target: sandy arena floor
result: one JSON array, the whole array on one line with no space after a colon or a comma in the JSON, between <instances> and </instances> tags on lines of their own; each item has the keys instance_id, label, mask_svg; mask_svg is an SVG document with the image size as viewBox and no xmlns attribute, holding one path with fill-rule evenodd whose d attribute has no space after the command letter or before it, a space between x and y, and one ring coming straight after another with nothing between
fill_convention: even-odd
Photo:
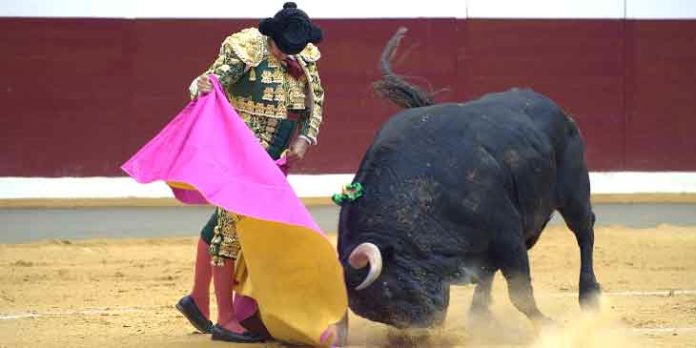
<instances>
[{"instance_id":1,"label":"sandy arena floor","mask_svg":"<svg viewBox=\"0 0 696 348\"><path fill-rule=\"evenodd\" d=\"M533 276L537 300L542 311L556 320L560 326L536 333L529 323L509 302L502 278L496 280L493 311L500 321L496 328L481 328L467 323L467 311L473 287L457 287L453 289L448 319L444 328L434 332L396 332L383 326L352 316L349 340L352 346L521 347L695 347L696 341L696 228L662 226L650 229L599 228L596 233L596 272L605 293L600 314L583 314L577 306L578 251L571 233L560 227L549 228L531 253ZM230 344L211 342L207 336L193 333L192 328L172 306L191 286L195 238L164 238L134 240L45 241L27 244L0 244L0 347L142 346L226 346Z\"/></svg>"}]
</instances>

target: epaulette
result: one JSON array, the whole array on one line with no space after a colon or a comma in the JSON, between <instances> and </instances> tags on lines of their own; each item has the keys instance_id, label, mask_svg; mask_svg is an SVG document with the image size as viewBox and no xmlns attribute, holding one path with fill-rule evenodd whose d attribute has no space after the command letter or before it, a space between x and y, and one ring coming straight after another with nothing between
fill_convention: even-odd
<instances>
[{"instance_id":1,"label":"epaulette","mask_svg":"<svg viewBox=\"0 0 696 348\"><path fill-rule=\"evenodd\" d=\"M224 45L231 47L235 55L244 63L249 66L255 67L259 65L263 58L266 50L266 37L261 34L256 28L247 28L226 37Z\"/></svg>"},{"instance_id":2,"label":"epaulette","mask_svg":"<svg viewBox=\"0 0 696 348\"><path fill-rule=\"evenodd\" d=\"M321 54L318 48L318 47L311 43L308 43L304 50L299 53L299 56L306 62L315 62L319 60L321 56Z\"/></svg>"}]
</instances>

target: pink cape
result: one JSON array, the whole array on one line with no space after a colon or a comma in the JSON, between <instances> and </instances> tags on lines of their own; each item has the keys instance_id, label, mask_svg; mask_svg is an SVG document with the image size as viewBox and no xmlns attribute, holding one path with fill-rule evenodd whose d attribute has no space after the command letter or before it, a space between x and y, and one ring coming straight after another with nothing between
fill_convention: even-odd
<instances>
[{"instance_id":1,"label":"pink cape","mask_svg":"<svg viewBox=\"0 0 696 348\"><path fill-rule=\"evenodd\" d=\"M123 170L140 183L148 183L160 180L171 182L187 183L197 190L188 190L172 187L175 197L183 203L192 204L210 203L238 214L265 220L303 226L322 233L287 181L283 172L271 158L248 127L230 105L216 76L209 76L215 90L192 101L150 141L122 166ZM269 209L269 204L282 209Z\"/></svg>"},{"instance_id":2,"label":"pink cape","mask_svg":"<svg viewBox=\"0 0 696 348\"><path fill-rule=\"evenodd\" d=\"M251 131L230 105L218 80L212 74L213 91L191 102L150 141L122 166L123 170L141 184L161 180L168 183L179 201L189 204L209 203L246 217L236 225L243 253L235 266L236 291L239 295L235 310L243 318L254 312L257 304L264 323L274 338L287 342L316 345L327 326L340 320L347 310L347 299L342 270L335 249L312 218L285 178L286 163L281 159L275 164Z\"/></svg>"}]
</instances>

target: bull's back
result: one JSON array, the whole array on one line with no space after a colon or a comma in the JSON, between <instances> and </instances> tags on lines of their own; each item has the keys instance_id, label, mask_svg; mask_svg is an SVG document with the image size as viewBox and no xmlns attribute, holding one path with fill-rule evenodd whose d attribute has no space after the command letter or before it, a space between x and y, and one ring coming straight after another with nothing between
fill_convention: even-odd
<instances>
[{"instance_id":1,"label":"bull's back","mask_svg":"<svg viewBox=\"0 0 696 348\"><path fill-rule=\"evenodd\" d=\"M477 148L483 149L502 164L508 164L513 171L520 160L547 159L549 155L563 148L565 130L569 123L568 119L554 103L544 96L529 90L514 89L506 92L488 94L481 98L467 103L446 103L425 107L405 110L392 117L383 127L376 137L372 146L375 149L408 149L418 153L438 151L445 155L473 151ZM403 151L389 155L406 155ZM414 156L412 151L408 156Z\"/></svg>"},{"instance_id":2,"label":"bull's back","mask_svg":"<svg viewBox=\"0 0 696 348\"><path fill-rule=\"evenodd\" d=\"M387 165L402 177L420 178L432 176L446 196L453 196L452 201L468 201L480 211L501 206L501 199L506 199L516 208L522 217L525 230L528 234L542 227L554 207L553 184L556 178L556 162L555 155L564 145L564 130L567 126L568 120L557 106L547 98L530 90L513 90L505 92L490 94L471 102L439 104L427 107L404 110L390 119L378 134L361 168Z\"/></svg>"}]
</instances>

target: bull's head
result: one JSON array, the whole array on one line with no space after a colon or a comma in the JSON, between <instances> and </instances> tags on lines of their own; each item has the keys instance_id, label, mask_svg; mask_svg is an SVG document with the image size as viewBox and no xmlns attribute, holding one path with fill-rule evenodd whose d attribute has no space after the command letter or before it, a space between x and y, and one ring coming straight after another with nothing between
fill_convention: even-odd
<instances>
[{"instance_id":1,"label":"bull's head","mask_svg":"<svg viewBox=\"0 0 696 348\"><path fill-rule=\"evenodd\" d=\"M343 206L339 231L339 251L344 269L350 307L355 313L368 319L399 327L427 327L440 322L443 318L448 304L449 288L427 255L405 239L408 233L392 226L391 230L376 231L373 223L380 219L364 219L364 203L368 203L368 199Z\"/></svg>"}]
</instances>

